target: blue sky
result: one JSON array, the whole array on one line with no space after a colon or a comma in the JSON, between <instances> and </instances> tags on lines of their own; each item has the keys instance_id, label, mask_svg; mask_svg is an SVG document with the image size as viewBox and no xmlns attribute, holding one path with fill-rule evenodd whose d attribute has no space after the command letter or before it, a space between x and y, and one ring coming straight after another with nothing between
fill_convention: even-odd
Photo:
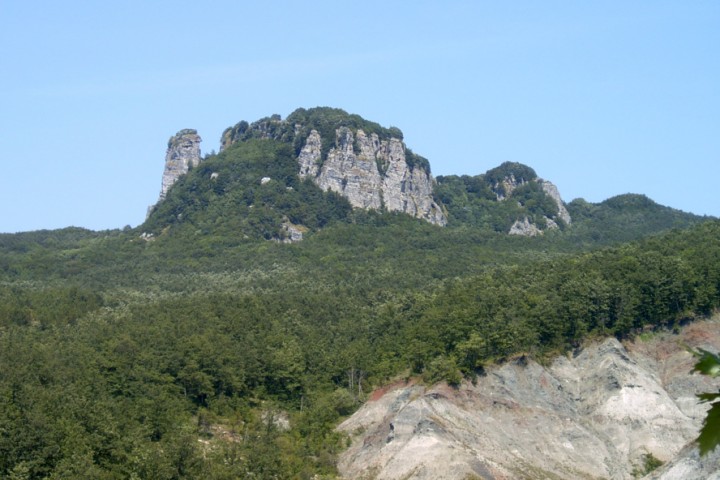
<instances>
[{"instance_id":1,"label":"blue sky","mask_svg":"<svg viewBox=\"0 0 720 480\"><path fill-rule=\"evenodd\" d=\"M333 106L404 131L407 146L430 160L434 175L483 173L507 160L526 164L557 185L566 202L580 196L595 203L624 192L643 193L662 204L694 213L720 216L716 192L720 171L720 1L674 1L371 1L152 1L0 0L0 163L0 233L77 226L99 230L141 224L148 206L158 200L167 139L181 128L196 128L203 138L203 153L217 148L222 130L242 120L251 121L276 113L286 116L298 107Z\"/></svg>"}]
</instances>

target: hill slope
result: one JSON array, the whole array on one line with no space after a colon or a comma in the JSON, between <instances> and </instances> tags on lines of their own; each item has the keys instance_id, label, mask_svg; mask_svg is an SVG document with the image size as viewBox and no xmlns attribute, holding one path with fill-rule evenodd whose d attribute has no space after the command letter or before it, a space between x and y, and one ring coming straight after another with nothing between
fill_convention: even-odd
<instances>
[{"instance_id":1,"label":"hill slope","mask_svg":"<svg viewBox=\"0 0 720 480\"><path fill-rule=\"evenodd\" d=\"M197 134L187 130L170 147L181 145L187 155L172 157L179 172L142 228L95 232L75 228L0 236L0 476L12 478L160 478L334 478L337 456L348 444L335 426L363 404L374 387L406 375L430 385L443 381L458 386L522 355L542 362L601 337L629 338L649 330L672 329L720 309L720 223L711 220L688 229L660 233L670 212L659 207L658 220L650 229L632 228L632 235L654 232L650 237L626 244L573 229L585 220L532 237L506 235L505 230L457 220L461 204L454 201L446 228L398 210L354 207L345 194L319 185L316 177L300 175L298 158L314 129L321 138L347 128L357 140L360 126L313 123L306 139L295 145L295 128L272 118L198 163ZM561 214L560 205L544 202L548 193L525 165L507 165L473 181L450 179L452 198L470 197L467 208L509 208L508 198L526 202L516 213L530 216L534 201L538 207L533 222ZM362 124L381 143L399 133ZM339 144L320 143L321 171ZM472 199L484 181L494 198ZM302 224L303 242L285 243ZM354 145L337 158L358 161ZM639 204L637 219L655 206Z\"/></svg>"}]
</instances>

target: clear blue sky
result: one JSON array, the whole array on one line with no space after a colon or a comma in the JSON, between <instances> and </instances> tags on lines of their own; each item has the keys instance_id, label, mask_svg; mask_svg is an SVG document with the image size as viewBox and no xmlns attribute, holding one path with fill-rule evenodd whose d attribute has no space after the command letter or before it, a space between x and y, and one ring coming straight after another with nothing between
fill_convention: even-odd
<instances>
[{"instance_id":1,"label":"clear blue sky","mask_svg":"<svg viewBox=\"0 0 720 480\"><path fill-rule=\"evenodd\" d=\"M0 0L0 233L80 225L95 230L139 225L159 194L167 139L181 128L196 128L203 138L203 153L216 149L225 127L277 113L284 117L298 107L333 106L404 131L407 146L430 160L434 175L482 173L506 160L525 163L556 184L566 202L578 197L595 202L626 192L643 193L659 203L695 213L720 216L717 184L720 177L720 0L636 1L340 1L102 1Z\"/></svg>"}]
</instances>

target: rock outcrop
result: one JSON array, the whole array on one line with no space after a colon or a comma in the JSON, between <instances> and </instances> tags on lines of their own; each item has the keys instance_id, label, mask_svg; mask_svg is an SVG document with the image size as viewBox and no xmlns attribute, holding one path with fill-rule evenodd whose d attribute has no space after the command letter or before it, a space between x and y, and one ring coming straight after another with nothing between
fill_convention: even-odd
<instances>
[{"instance_id":1,"label":"rock outcrop","mask_svg":"<svg viewBox=\"0 0 720 480\"><path fill-rule=\"evenodd\" d=\"M543 233L535 224L531 223L527 217L522 220L516 220L511 227L508 233L511 235L532 236L540 235Z\"/></svg>"},{"instance_id":2,"label":"rock outcrop","mask_svg":"<svg viewBox=\"0 0 720 480\"><path fill-rule=\"evenodd\" d=\"M539 182L543 190L553 201L557 207L558 213L551 217L544 217L546 229L553 230L560 228L556 220L562 220L566 225L570 225L572 221L571 217L561 197L557 188L552 182L542 179L532 180ZM510 235L533 236L542 235L544 231L526 217L521 220L516 220L508 232ZM504 184L509 195L518 185L509 181ZM506 198L499 198L500 202Z\"/></svg>"},{"instance_id":3,"label":"rock outcrop","mask_svg":"<svg viewBox=\"0 0 720 480\"><path fill-rule=\"evenodd\" d=\"M299 174L304 177L310 177L322 189L336 192L344 196L355 207L366 209L379 209L384 208L390 211L402 212L438 225L446 225L446 218L439 205L433 199L433 179L429 172L421 166L412 166L407 162L406 150L402 141L396 138L381 141L376 133L368 135L360 129L355 132L345 126L336 130L335 144L329 151L325 160L321 160L322 140L317 131L312 130L298 157Z\"/></svg>"},{"instance_id":4,"label":"rock outcrop","mask_svg":"<svg viewBox=\"0 0 720 480\"><path fill-rule=\"evenodd\" d=\"M508 233L513 235L534 236L542 234L546 230L551 230L561 228L559 224L570 225L572 221L571 217L559 193L558 189L554 184L539 177L532 168L517 162L505 162L499 166L488 171L484 174L483 179L489 186L490 190L498 202L516 202L518 207L524 211L511 226ZM552 205L547 204L546 199L551 199Z\"/></svg>"},{"instance_id":5,"label":"rock outcrop","mask_svg":"<svg viewBox=\"0 0 720 480\"><path fill-rule=\"evenodd\" d=\"M559 218L568 225L572 223L571 217L561 197L557 187L553 183L549 181L544 180L540 180L543 189L546 194L551 197L556 204L558 208L558 218Z\"/></svg>"},{"instance_id":6,"label":"rock outcrop","mask_svg":"<svg viewBox=\"0 0 720 480\"><path fill-rule=\"evenodd\" d=\"M198 165L201 160L200 144L202 140L195 129L183 129L169 139L165 162L165 168L163 173L160 200L164 199L169 189L177 180L181 176L187 173L189 169Z\"/></svg>"},{"instance_id":7,"label":"rock outcrop","mask_svg":"<svg viewBox=\"0 0 720 480\"><path fill-rule=\"evenodd\" d=\"M698 403L694 393L718 389L717 381L689 373L695 359L684 349L683 343L717 350L720 345L720 323L700 322L689 327L680 337L666 334L625 346L613 338L588 347L574 355L560 357L546 367L524 357L491 369L475 383L465 382L457 390L442 384L430 387L413 384L400 384L378 393L338 428L351 435L352 445L340 458L339 469L344 478L363 479L532 479L543 478L566 479L597 478L632 479L643 473L647 456L669 463L650 477L666 479L700 479L720 468L719 455L699 460L692 442L697 435L706 407Z\"/></svg>"},{"instance_id":8,"label":"rock outcrop","mask_svg":"<svg viewBox=\"0 0 720 480\"><path fill-rule=\"evenodd\" d=\"M299 175L304 178L305 177L315 178L318 174L318 169L321 162L322 148L322 140L320 135L316 130L312 130L308 136L308 137L298 156L299 171Z\"/></svg>"}]
</instances>

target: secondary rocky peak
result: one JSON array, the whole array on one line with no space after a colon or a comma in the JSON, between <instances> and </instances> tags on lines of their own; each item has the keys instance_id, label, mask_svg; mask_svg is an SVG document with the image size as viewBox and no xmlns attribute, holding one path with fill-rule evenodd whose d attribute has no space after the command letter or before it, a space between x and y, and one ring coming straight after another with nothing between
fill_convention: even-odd
<instances>
[{"instance_id":1,"label":"secondary rocky peak","mask_svg":"<svg viewBox=\"0 0 720 480\"><path fill-rule=\"evenodd\" d=\"M195 129L182 129L169 139L165 162L165 167L162 180L162 184L160 196L160 200L164 199L169 189L177 180L181 176L187 173L189 169L198 165L201 160L200 144L202 140Z\"/></svg>"},{"instance_id":2,"label":"secondary rocky peak","mask_svg":"<svg viewBox=\"0 0 720 480\"><path fill-rule=\"evenodd\" d=\"M571 222L571 217L564 204L557 188L553 183L539 178L532 168L517 162L505 162L498 167L490 170L484 175L490 186L498 201L506 201L515 197L522 207L531 201L527 198L523 198L523 195L512 195L522 187L540 190L553 202L557 212L552 215L546 214L543 219L544 228L542 228L530 221L528 217L516 220L508 232L514 235L535 236L543 233L544 229L558 229L558 221L562 221L568 226Z\"/></svg>"},{"instance_id":3,"label":"secondary rocky peak","mask_svg":"<svg viewBox=\"0 0 720 480\"><path fill-rule=\"evenodd\" d=\"M499 166L486 172L485 177L489 183L498 200L503 200L512 195L513 191L519 187L531 181L537 180L537 174L532 168L517 162L504 162Z\"/></svg>"}]
</instances>

